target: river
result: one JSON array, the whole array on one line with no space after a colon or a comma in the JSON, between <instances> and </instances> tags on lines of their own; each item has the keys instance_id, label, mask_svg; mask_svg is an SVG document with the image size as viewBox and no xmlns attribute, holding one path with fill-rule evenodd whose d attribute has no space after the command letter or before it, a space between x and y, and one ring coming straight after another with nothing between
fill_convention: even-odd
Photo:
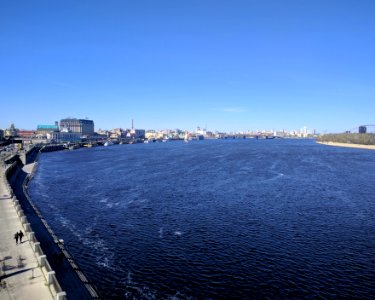
<instances>
[{"instance_id":1,"label":"river","mask_svg":"<svg viewBox=\"0 0 375 300\"><path fill-rule=\"evenodd\" d=\"M370 150L331 147L317 144L312 140L215 140L122 145L41 154L38 170L29 187L30 195L57 235L62 238L75 260L106 299L312 299L323 298L371 299L375 292L375 152Z\"/></svg>"}]
</instances>

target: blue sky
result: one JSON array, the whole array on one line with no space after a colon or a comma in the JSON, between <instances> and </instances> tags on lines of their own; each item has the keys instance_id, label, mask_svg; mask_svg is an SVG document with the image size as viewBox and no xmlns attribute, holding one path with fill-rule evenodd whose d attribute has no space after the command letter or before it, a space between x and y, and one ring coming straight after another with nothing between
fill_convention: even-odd
<instances>
[{"instance_id":1,"label":"blue sky","mask_svg":"<svg viewBox=\"0 0 375 300\"><path fill-rule=\"evenodd\" d=\"M49 124L66 117L89 118L94 120L96 128L130 127L133 117L137 128L152 129L172 128L193 129L198 125L214 130L297 129L306 126L320 131L337 132L352 129L360 124L375 124L375 0L257 1L204 1L161 1L89 0L37 1L0 1L0 128L6 128L13 121L18 128L33 129L39 124Z\"/></svg>"}]
</instances>

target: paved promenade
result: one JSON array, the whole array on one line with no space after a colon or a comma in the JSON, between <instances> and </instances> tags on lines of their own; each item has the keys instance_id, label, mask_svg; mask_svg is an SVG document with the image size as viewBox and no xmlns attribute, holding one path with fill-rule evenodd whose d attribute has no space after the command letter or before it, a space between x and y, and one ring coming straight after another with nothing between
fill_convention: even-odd
<instances>
[{"instance_id":1,"label":"paved promenade","mask_svg":"<svg viewBox=\"0 0 375 300\"><path fill-rule=\"evenodd\" d=\"M54 298L48 287L44 276L38 264L37 259L32 249L13 204L12 199L5 181L4 167L0 164L0 280L0 300L15 299L36 299L41 300ZM25 235L22 242L17 245L14 236L15 232L22 230Z\"/></svg>"}]
</instances>

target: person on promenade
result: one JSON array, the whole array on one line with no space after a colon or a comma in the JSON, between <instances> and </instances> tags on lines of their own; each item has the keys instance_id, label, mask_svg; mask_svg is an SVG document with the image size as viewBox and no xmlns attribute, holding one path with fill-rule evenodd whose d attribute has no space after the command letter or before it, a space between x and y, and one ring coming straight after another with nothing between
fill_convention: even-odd
<instances>
[{"instance_id":1,"label":"person on promenade","mask_svg":"<svg viewBox=\"0 0 375 300\"><path fill-rule=\"evenodd\" d=\"M19 235L20 243L22 243L22 239L24 235L22 231L20 230L18 234Z\"/></svg>"},{"instance_id":2,"label":"person on promenade","mask_svg":"<svg viewBox=\"0 0 375 300\"><path fill-rule=\"evenodd\" d=\"M14 237L16 241L16 246L18 243L19 234L17 231L15 235L14 236Z\"/></svg>"}]
</instances>

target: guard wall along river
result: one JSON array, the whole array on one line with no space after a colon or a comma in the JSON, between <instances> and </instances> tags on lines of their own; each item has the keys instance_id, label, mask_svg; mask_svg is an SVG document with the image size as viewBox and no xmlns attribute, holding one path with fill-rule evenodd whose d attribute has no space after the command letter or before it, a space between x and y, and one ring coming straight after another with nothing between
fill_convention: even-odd
<instances>
[{"instance_id":1,"label":"guard wall along river","mask_svg":"<svg viewBox=\"0 0 375 300\"><path fill-rule=\"evenodd\" d=\"M375 198L374 194L375 172L375 154L370 150L329 147L307 140L216 140L210 141L177 142L113 146L42 154L38 171L30 185L30 194L57 235L62 238L75 259L106 298L141 299L263 299L352 298L371 299L375 292Z\"/></svg>"}]
</instances>

